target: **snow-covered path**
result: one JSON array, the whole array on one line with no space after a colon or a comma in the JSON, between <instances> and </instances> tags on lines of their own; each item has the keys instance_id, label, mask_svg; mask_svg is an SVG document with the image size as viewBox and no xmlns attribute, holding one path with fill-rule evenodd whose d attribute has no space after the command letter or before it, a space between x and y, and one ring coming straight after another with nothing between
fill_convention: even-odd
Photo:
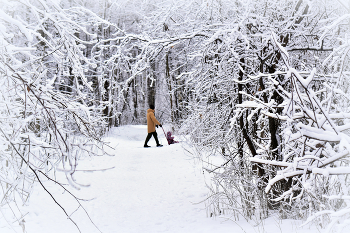
<instances>
[{"instance_id":1,"label":"snow-covered path","mask_svg":"<svg viewBox=\"0 0 350 233\"><path fill-rule=\"evenodd\" d=\"M288 232L311 232L306 229L298 229L296 222L288 221L281 222L273 218L255 227L243 220L237 223L230 220L226 221L225 217L216 219L207 217L204 203L196 204L206 198L207 192L200 164L195 162L193 158L186 154L180 144L168 146L162 131L158 129L158 134L164 147L156 149L153 137L150 142L151 148L143 148L143 144L146 134L146 126L127 126L113 129L106 138L116 150L112 152L115 156L106 156L87 158L81 161L78 170L96 170L115 167L109 170L92 172L78 171L76 178L79 183L90 184L90 187L82 188L77 194L80 198L93 199L82 203L99 230L93 225L81 207L75 212L78 206L76 202L55 185L46 183L55 194L57 199L66 209L83 233L96 233L100 231L104 233L151 233L155 232L188 233L198 232L205 233L236 232L279 232L284 228ZM25 217L25 230L29 233L71 233L79 232L72 222L68 220L62 211L39 186L32 194L30 205L25 209L30 211ZM0 224L0 233L23 232L21 227L16 227L11 229Z\"/></svg>"},{"instance_id":2,"label":"snow-covered path","mask_svg":"<svg viewBox=\"0 0 350 233\"><path fill-rule=\"evenodd\" d=\"M118 142L116 157L109 158L116 168L102 175L101 180L96 186L96 190L101 190L102 194L95 193L102 196L95 203L96 207L101 206L98 216L92 215L96 222L100 222L104 225L99 226L102 232L179 232L186 227L189 232L196 232L197 221L201 219L206 220L202 205L193 205L192 202L197 202L205 198L206 190L200 171L193 165L193 161L185 156L179 144L169 146L165 145L164 135L159 133L159 138L163 140L164 147L156 149L154 139L150 141L151 148L142 148L146 133L145 127L135 126L130 126L126 128L119 128L112 132L110 140Z\"/></svg>"}]
</instances>

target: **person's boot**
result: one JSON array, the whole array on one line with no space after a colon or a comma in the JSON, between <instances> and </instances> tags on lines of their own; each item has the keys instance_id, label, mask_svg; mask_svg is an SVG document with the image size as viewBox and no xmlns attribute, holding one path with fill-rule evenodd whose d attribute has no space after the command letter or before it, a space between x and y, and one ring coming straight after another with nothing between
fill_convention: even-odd
<instances>
[{"instance_id":1,"label":"person's boot","mask_svg":"<svg viewBox=\"0 0 350 233\"><path fill-rule=\"evenodd\" d=\"M154 136L157 146L157 147L161 147L164 146L160 144L157 136L157 133L155 133Z\"/></svg>"},{"instance_id":2,"label":"person's boot","mask_svg":"<svg viewBox=\"0 0 350 233\"><path fill-rule=\"evenodd\" d=\"M144 145L145 148L151 147L147 145L149 140L150 140L150 139L152 135L152 134L149 133L146 138Z\"/></svg>"}]
</instances>

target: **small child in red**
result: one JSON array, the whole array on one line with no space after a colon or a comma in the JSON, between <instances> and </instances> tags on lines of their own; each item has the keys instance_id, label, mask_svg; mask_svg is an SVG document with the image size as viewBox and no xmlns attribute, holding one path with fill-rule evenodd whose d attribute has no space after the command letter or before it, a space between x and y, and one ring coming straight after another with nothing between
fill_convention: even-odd
<instances>
[{"instance_id":1,"label":"small child in red","mask_svg":"<svg viewBox=\"0 0 350 233\"><path fill-rule=\"evenodd\" d=\"M167 132L167 137L166 138L168 142L169 146L171 144L178 143L178 141L174 141L174 137L172 137L172 135L170 131Z\"/></svg>"}]
</instances>

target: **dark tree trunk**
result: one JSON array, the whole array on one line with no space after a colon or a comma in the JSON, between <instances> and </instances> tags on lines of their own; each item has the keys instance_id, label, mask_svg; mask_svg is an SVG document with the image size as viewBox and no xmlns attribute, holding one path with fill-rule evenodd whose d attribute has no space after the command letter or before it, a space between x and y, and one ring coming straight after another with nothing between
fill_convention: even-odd
<instances>
[{"instance_id":1,"label":"dark tree trunk","mask_svg":"<svg viewBox=\"0 0 350 233\"><path fill-rule=\"evenodd\" d=\"M238 150L238 154L241 159L243 159L244 152L243 149L244 142L242 139L242 137L238 137L238 143L237 141ZM243 101L243 97L241 93L240 93L243 89L243 84L239 83L238 84L238 104L242 104ZM239 123L238 121L241 131L243 127L243 119L242 115L239 119ZM238 81L242 81L243 79L243 73L240 69L239 74ZM244 58L241 58L240 61L241 64L244 64Z\"/></svg>"},{"instance_id":2,"label":"dark tree trunk","mask_svg":"<svg viewBox=\"0 0 350 233\"><path fill-rule=\"evenodd\" d=\"M244 115L243 113L239 119L239 123L241 131L242 131L243 137L249 148L252 155L253 156L257 155L256 154L256 151L253 143L251 139L248 134L248 124L247 120L245 125L244 120ZM238 84L238 102L239 104L243 103L243 95L239 92L243 91L243 84L239 83ZM243 81L244 72L241 70L239 72L239 81ZM243 142L242 145L239 146L239 154L242 158L243 156ZM240 63L242 67L243 70L244 68L243 64L244 64L246 59L242 58L240 59Z\"/></svg>"},{"instance_id":3,"label":"dark tree trunk","mask_svg":"<svg viewBox=\"0 0 350 233\"><path fill-rule=\"evenodd\" d=\"M148 105L155 105L156 87L156 65L155 60L151 60L150 63L150 78L147 79L147 83L148 101Z\"/></svg>"},{"instance_id":4,"label":"dark tree trunk","mask_svg":"<svg viewBox=\"0 0 350 233\"><path fill-rule=\"evenodd\" d=\"M166 61L166 80L169 92L170 104L171 118L171 122L174 123L174 115L173 102L172 85L172 81L170 75L170 71L169 56L169 52L167 52L165 58L166 58L165 63Z\"/></svg>"},{"instance_id":5,"label":"dark tree trunk","mask_svg":"<svg viewBox=\"0 0 350 233\"><path fill-rule=\"evenodd\" d=\"M138 106L138 100L139 102L138 97L137 88L135 80L133 80L131 84L132 85L133 101L134 112L134 116L133 116L135 121L139 120L138 119L138 114L137 110Z\"/></svg>"}]
</instances>

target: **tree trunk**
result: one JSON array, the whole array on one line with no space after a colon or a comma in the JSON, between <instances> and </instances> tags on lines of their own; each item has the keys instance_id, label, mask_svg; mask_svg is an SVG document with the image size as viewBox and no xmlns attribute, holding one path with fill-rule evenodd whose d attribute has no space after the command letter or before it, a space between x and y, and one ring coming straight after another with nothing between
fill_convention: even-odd
<instances>
[{"instance_id":1,"label":"tree trunk","mask_svg":"<svg viewBox=\"0 0 350 233\"><path fill-rule=\"evenodd\" d=\"M169 92L170 105L171 117L171 122L174 123L174 117L173 102L172 85L172 81L170 76L170 72L169 57L169 52L166 52L166 57L165 55L166 61L166 80Z\"/></svg>"},{"instance_id":2,"label":"tree trunk","mask_svg":"<svg viewBox=\"0 0 350 233\"><path fill-rule=\"evenodd\" d=\"M155 60L151 60L150 63L150 76L147 80L147 84L148 100L148 105L153 105L155 106L156 87L156 65Z\"/></svg>"},{"instance_id":3,"label":"tree trunk","mask_svg":"<svg viewBox=\"0 0 350 233\"><path fill-rule=\"evenodd\" d=\"M253 143L251 139L248 134L247 127L248 122L246 122L246 126L245 128L244 119L243 113L239 119L239 125L243 135L243 137L245 140L249 148L252 155L253 156L257 155L256 154L256 151ZM238 103L241 104L243 103L243 95L239 92L243 91L243 84L239 83L238 84ZM243 79L244 74L242 70L240 70L239 75L239 81L242 81ZM242 158L243 156L243 144L244 144L243 142L241 146L240 144L241 150L239 147L239 154ZM240 64L244 64L245 63L245 59L243 58L240 59ZM244 66L242 66L242 69L244 69Z\"/></svg>"}]
</instances>

